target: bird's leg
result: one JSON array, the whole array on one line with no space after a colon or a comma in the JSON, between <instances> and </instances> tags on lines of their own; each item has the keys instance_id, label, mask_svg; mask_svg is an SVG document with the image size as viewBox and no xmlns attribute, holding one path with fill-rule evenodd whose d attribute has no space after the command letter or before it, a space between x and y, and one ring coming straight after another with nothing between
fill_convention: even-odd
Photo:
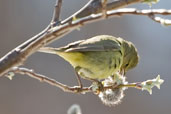
<instances>
[{"instance_id":1,"label":"bird's leg","mask_svg":"<svg viewBox=\"0 0 171 114\"><path fill-rule=\"evenodd\" d=\"M92 87L94 84L96 88L97 87L95 91L94 92L95 94L99 94L100 92L104 90L103 87L103 85L100 80L96 79L94 79L87 77L83 77L84 79L92 81Z\"/></svg>"},{"instance_id":2,"label":"bird's leg","mask_svg":"<svg viewBox=\"0 0 171 114\"><path fill-rule=\"evenodd\" d=\"M101 91L103 90L103 84L98 80L93 78L82 76L82 78L90 81L94 84L91 85L97 85L98 88L97 91ZM78 91L82 89L83 87L80 76L80 74L78 73L81 68L82 67L77 66L76 68L75 66L75 70L76 74L79 87L78 86ZM97 93L98 93L99 92L97 92Z\"/></svg>"},{"instance_id":3,"label":"bird's leg","mask_svg":"<svg viewBox=\"0 0 171 114\"><path fill-rule=\"evenodd\" d=\"M83 87L81 80L80 75L75 71L78 83L80 89L84 88Z\"/></svg>"},{"instance_id":4,"label":"bird's leg","mask_svg":"<svg viewBox=\"0 0 171 114\"><path fill-rule=\"evenodd\" d=\"M83 86L81 81L80 74L79 76L78 72L75 71L78 83L78 84L80 88L81 90ZM98 84L99 85L101 85L101 82L99 80L90 78L88 77L83 77L83 78L92 82L94 82Z\"/></svg>"},{"instance_id":5,"label":"bird's leg","mask_svg":"<svg viewBox=\"0 0 171 114\"><path fill-rule=\"evenodd\" d=\"M85 79L93 82L100 83L100 81L99 80L87 77L82 77Z\"/></svg>"}]
</instances>

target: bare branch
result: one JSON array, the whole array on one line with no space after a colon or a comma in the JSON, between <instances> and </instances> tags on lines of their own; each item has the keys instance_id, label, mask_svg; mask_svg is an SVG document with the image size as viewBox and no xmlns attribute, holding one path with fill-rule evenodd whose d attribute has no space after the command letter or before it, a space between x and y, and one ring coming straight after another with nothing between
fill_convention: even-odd
<instances>
[{"instance_id":1,"label":"bare branch","mask_svg":"<svg viewBox=\"0 0 171 114\"><path fill-rule=\"evenodd\" d=\"M110 3L107 3L107 0L106 2L102 2L102 0L90 0L87 4L74 14L69 17L60 23L63 24L64 24L72 21L74 17L78 18L82 18L88 16L92 14L96 14L100 13L104 11L104 3L106 4L105 9L107 11L118 9L132 4L139 3L145 0L117 0Z\"/></svg>"},{"instance_id":2,"label":"bare branch","mask_svg":"<svg viewBox=\"0 0 171 114\"><path fill-rule=\"evenodd\" d=\"M154 14L152 15L171 15L171 10L161 9L147 9L139 10L135 8L124 8L116 10L108 11L108 15L112 14L110 15L116 15L121 16L126 14L139 15L148 15L146 16Z\"/></svg>"},{"instance_id":3,"label":"bare branch","mask_svg":"<svg viewBox=\"0 0 171 114\"><path fill-rule=\"evenodd\" d=\"M62 21L63 25L51 28L51 24L44 30L40 33L31 38L27 41L22 44L8 53L3 57L0 60L0 76L2 76L9 71L12 67L16 67L22 65L25 60L31 55L39 49L39 48L44 46L58 39L75 29L89 22L92 22L100 18L98 13L96 16L90 15L92 14L99 12L103 11L102 10L101 4L98 5L90 4L85 6L81 12L77 13L77 18L79 14L83 15L83 16L79 16L83 18L77 20L66 23L68 21ZM127 5L130 4L141 2L143 0L118 0L120 1L115 1L111 3L107 4L107 10L109 10L119 8ZM94 3L99 0L91 0L91 3ZM75 15L71 16L72 20ZM89 8L89 7L93 9L91 11ZM85 17L86 14L90 16ZM89 10L86 9L88 8ZM85 15L84 15L83 14L85 13ZM72 22L72 24L70 23ZM125 2L126 1L128 2Z\"/></svg>"},{"instance_id":4,"label":"bare branch","mask_svg":"<svg viewBox=\"0 0 171 114\"><path fill-rule=\"evenodd\" d=\"M103 91L109 89L121 88L126 87L131 87L139 89L142 89L140 84L141 84L140 82L134 83L123 84L112 86L103 86L100 88L96 90L93 89L92 86L88 87L85 87L81 88L77 86L71 87L70 87L59 82L53 79L48 77L41 74L36 73L32 70L25 68L13 67L11 71L9 72L12 72L16 74L16 73L24 75L27 75L31 77L40 81L41 82L45 82L49 84L57 87L61 89L65 92L78 93L83 93L83 94L88 92L92 92L96 94L100 93L99 92L99 91ZM8 74L5 75L8 76Z\"/></svg>"},{"instance_id":5,"label":"bare branch","mask_svg":"<svg viewBox=\"0 0 171 114\"><path fill-rule=\"evenodd\" d=\"M40 81L41 82L45 82L49 84L57 87L61 89L66 92L77 93L87 92L91 92L91 88L87 87L85 87L81 89L80 88L76 86L72 87L70 87L59 82L46 76L36 73L32 70L25 68L13 67L11 71L9 72L19 73L17 74L27 75L31 77Z\"/></svg>"},{"instance_id":6,"label":"bare branch","mask_svg":"<svg viewBox=\"0 0 171 114\"><path fill-rule=\"evenodd\" d=\"M107 18L107 13L106 15L107 9L107 1L109 0L103 0L102 7L102 11L103 15L101 15L105 18Z\"/></svg>"},{"instance_id":7,"label":"bare branch","mask_svg":"<svg viewBox=\"0 0 171 114\"><path fill-rule=\"evenodd\" d=\"M171 25L171 20L165 19L158 17L154 16L157 15L171 15L171 10L161 9L150 9L144 10L146 9L142 10L138 10L134 8L124 8L122 9L114 10L110 11L109 10L107 14L108 16L115 15L121 16L124 15L131 15L129 14L136 15L140 15L147 16L152 19L152 20L161 24L167 26Z\"/></svg>"},{"instance_id":8,"label":"bare branch","mask_svg":"<svg viewBox=\"0 0 171 114\"><path fill-rule=\"evenodd\" d=\"M56 0L55 9L54 7L54 12L51 24L53 25L51 26L57 26L60 22L60 15L62 4L62 0Z\"/></svg>"},{"instance_id":9,"label":"bare branch","mask_svg":"<svg viewBox=\"0 0 171 114\"><path fill-rule=\"evenodd\" d=\"M171 20L165 19L160 17L156 17L156 16L152 14L153 15L149 15L150 18L156 22L157 22L165 26L170 26L171 24Z\"/></svg>"}]
</instances>

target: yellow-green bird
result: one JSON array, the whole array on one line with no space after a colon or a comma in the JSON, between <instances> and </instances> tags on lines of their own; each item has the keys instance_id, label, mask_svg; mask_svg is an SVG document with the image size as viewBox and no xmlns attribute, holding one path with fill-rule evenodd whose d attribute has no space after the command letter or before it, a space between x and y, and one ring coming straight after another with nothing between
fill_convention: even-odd
<instances>
[{"instance_id":1,"label":"yellow-green bird","mask_svg":"<svg viewBox=\"0 0 171 114\"><path fill-rule=\"evenodd\" d=\"M139 58L136 47L130 42L125 40L121 38L117 38L113 36L105 35L100 35L84 40L82 40L71 43L63 47L58 48L44 47L39 50L39 52L49 53L54 54L56 54L60 56L70 63L74 68L78 74L79 75L83 78L87 79L97 79L99 80L107 78L107 77L112 75L117 72L119 72L125 74L125 72L132 68L133 68L137 65Z\"/></svg>"}]
</instances>

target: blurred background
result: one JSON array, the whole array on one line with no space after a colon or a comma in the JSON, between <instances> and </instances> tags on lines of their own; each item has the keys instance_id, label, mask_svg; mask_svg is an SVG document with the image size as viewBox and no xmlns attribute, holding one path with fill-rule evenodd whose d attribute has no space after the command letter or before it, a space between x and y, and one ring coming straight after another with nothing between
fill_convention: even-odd
<instances>
[{"instance_id":1,"label":"blurred background","mask_svg":"<svg viewBox=\"0 0 171 114\"><path fill-rule=\"evenodd\" d=\"M0 77L0 114L66 114L69 107L73 104L79 104L82 109L83 114L121 114L125 113L130 114L170 114L171 110L171 83L171 40L171 26L165 27L155 22L144 16L137 16L130 15L126 16L118 17L108 19L83 26L80 31L76 30L55 42L49 46L59 47L74 41L91 37L96 35L105 34L121 37L134 43L138 50L140 57L140 61L137 67L127 73L127 80L130 82L142 81L154 78L159 74L165 81L160 90L156 88L153 89L153 94L151 95L147 92L134 89L129 89L125 91L125 96L121 104L114 107L105 106L98 97L91 93L83 95L68 93L66 93L59 89L48 84L40 82L27 76L18 75L11 81L4 77ZM43 30L49 23L52 17L55 0L0 0L0 58L17 46ZM26 67L33 69L37 72L48 76L55 79L60 82L72 86L78 85L73 68L68 63L58 56L39 53L34 53L25 63ZM61 19L65 19L83 6L89 0L63 0L62 12ZM157 4L152 6L152 8L160 8L171 9L171 0L162 0ZM146 4L136 4L128 7L134 7L140 9L150 9ZM89 85L89 81L83 81L84 85Z\"/></svg>"}]
</instances>

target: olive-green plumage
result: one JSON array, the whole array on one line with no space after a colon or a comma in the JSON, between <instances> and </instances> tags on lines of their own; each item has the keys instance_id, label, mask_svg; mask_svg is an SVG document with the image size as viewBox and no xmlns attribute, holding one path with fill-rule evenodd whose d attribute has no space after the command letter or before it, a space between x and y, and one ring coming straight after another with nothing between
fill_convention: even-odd
<instances>
[{"instance_id":1,"label":"olive-green plumage","mask_svg":"<svg viewBox=\"0 0 171 114\"><path fill-rule=\"evenodd\" d=\"M110 76L116 72L125 72L130 69L136 66L138 62L138 56L137 51L134 45L130 42L126 41L121 38L116 38L112 36L106 35L99 35L86 40L82 40L71 43L66 46L58 48L44 47L39 50L40 52L56 54L60 56L70 63L78 73L81 77L85 78L98 79L102 79L106 78Z\"/></svg>"}]
</instances>

